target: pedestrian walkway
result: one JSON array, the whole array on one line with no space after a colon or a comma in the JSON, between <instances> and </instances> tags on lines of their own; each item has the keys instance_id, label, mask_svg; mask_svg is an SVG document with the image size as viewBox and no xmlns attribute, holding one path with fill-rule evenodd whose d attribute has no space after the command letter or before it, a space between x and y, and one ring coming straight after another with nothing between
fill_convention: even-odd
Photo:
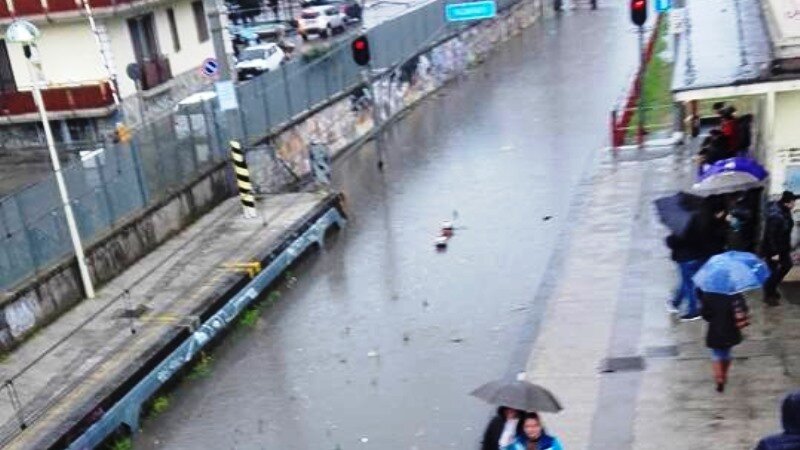
<instances>
[{"instance_id":1,"label":"pedestrian walkway","mask_svg":"<svg viewBox=\"0 0 800 450\"><path fill-rule=\"evenodd\" d=\"M22 404L21 414L16 412L4 393L0 405L0 420L3 424L0 445L5 444L18 432L22 420L28 427L7 448L43 448L42 439L60 436L94 409L98 403L116 389L185 328L215 300L243 278L242 270L231 270L229 265L263 258L293 230L326 204L332 198L326 194L301 193L270 196L258 202L259 219L243 219L238 198L228 200L181 233L141 260L100 290L95 299L84 301L21 345L0 366L0 375L5 380L11 379Z\"/></svg>"},{"instance_id":2,"label":"pedestrian walkway","mask_svg":"<svg viewBox=\"0 0 800 450\"><path fill-rule=\"evenodd\" d=\"M688 154L633 150L615 157L606 153L595 175L583 181L581 193L572 208L574 226L561 237L565 247L557 261L560 277L550 291L545 315L527 366L527 378L556 392L565 406L565 412L545 418L554 433L562 438L566 448L614 449L745 449L754 447L760 436L779 430L779 402L783 394L800 382L800 357L790 353L800 342L800 307L789 301L777 308L765 309L757 292L751 296L752 324L745 332L745 342L735 349L729 384L724 394L715 393L708 350L704 343L705 322L679 323L665 311L665 304L678 280L663 241L667 233L656 217L653 200L690 185L693 170Z\"/></svg>"}]
</instances>

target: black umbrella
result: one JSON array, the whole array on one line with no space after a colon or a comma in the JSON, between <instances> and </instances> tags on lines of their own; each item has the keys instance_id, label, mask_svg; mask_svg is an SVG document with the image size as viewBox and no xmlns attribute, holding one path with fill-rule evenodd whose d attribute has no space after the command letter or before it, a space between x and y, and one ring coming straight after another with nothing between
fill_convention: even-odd
<instances>
[{"instance_id":1,"label":"black umbrella","mask_svg":"<svg viewBox=\"0 0 800 450\"><path fill-rule=\"evenodd\" d=\"M470 394L493 405L502 406L529 412L558 412L563 409L559 402L551 392L541 386L525 381L517 380L513 381L501 380L496 380L483 385Z\"/></svg>"},{"instance_id":2,"label":"black umbrella","mask_svg":"<svg viewBox=\"0 0 800 450\"><path fill-rule=\"evenodd\" d=\"M672 233L679 236L684 235L688 228L696 212L700 209L703 199L701 197L682 192L670 196L660 198L654 201L661 222L669 228Z\"/></svg>"}]
</instances>

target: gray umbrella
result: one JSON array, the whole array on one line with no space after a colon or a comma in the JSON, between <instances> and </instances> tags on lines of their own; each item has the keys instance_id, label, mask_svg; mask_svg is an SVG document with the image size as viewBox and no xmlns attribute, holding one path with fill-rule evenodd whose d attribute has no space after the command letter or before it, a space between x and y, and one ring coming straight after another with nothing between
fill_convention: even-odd
<instances>
[{"instance_id":1,"label":"gray umbrella","mask_svg":"<svg viewBox=\"0 0 800 450\"><path fill-rule=\"evenodd\" d=\"M559 402L551 392L541 386L525 381L496 380L485 384L470 394L493 405L503 406L529 412L558 412L563 409Z\"/></svg>"},{"instance_id":2,"label":"gray umbrella","mask_svg":"<svg viewBox=\"0 0 800 450\"><path fill-rule=\"evenodd\" d=\"M709 196L747 190L763 186L763 182L749 172L737 172L733 171L718 174L704 179L693 185L691 193L700 196L705 197Z\"/></svg>"}]
</instances>

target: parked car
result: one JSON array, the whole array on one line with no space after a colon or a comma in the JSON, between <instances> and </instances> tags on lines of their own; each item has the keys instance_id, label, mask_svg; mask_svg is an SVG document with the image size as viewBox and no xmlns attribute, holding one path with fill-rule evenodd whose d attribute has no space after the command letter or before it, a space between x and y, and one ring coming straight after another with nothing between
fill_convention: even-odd
<instances>
[{"instance_id":1,"label":"parked car","mask_svg":"<svg viewBox=\"0 0 800 450\"><path fill-rule=\"evenodd\" d=\"M303 9L298 20L298 32L304 41L308 40L310 35L314 34L319 36L325 38L336 33L343 32L345 28L344 16L336 6L317 6Z\"/></svg>"},{"instance_id":2,"label":"parked car","mask_svg":"<svg viewBox=\"0 0 800 450\"><path fill-rule=\"evenodd\" d=\"M240 53L235 67L240 81L246 80L254 77L262 73L278 69L285 59L285 55L282 49L275 43L266 43L245 48Z\"/></svg>"},{"instance_id":3,"label":"parked car","mask_svg":"<svg viewBox=\"0 0 800 450\"><path fill-rule=\"evenodd\" d=\"M361 4L358 0L301 0L301 7L306 8L317 6L335 6L339 8L340 12L345 15L345 20L349 22L358 21L362 20L363 12L363 8Z\"/></svg>"}]
</instances>

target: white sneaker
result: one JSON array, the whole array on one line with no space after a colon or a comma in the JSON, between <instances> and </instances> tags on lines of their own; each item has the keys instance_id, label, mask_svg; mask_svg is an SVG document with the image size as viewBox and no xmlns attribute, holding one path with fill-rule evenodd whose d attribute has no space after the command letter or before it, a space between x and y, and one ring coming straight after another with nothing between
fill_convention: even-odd
<instances>
[{"instance_id":1,"label":"white sneaker","mask_svg":"<svg viewBox=\"0 0 800 450\"><path fill-rule=\"evenodd\" d=\"M676 314L680 313L680 311L671 300L667 300L666 305L666 309L668 313L672 314Z\"/></svg>"}]
</instances>

